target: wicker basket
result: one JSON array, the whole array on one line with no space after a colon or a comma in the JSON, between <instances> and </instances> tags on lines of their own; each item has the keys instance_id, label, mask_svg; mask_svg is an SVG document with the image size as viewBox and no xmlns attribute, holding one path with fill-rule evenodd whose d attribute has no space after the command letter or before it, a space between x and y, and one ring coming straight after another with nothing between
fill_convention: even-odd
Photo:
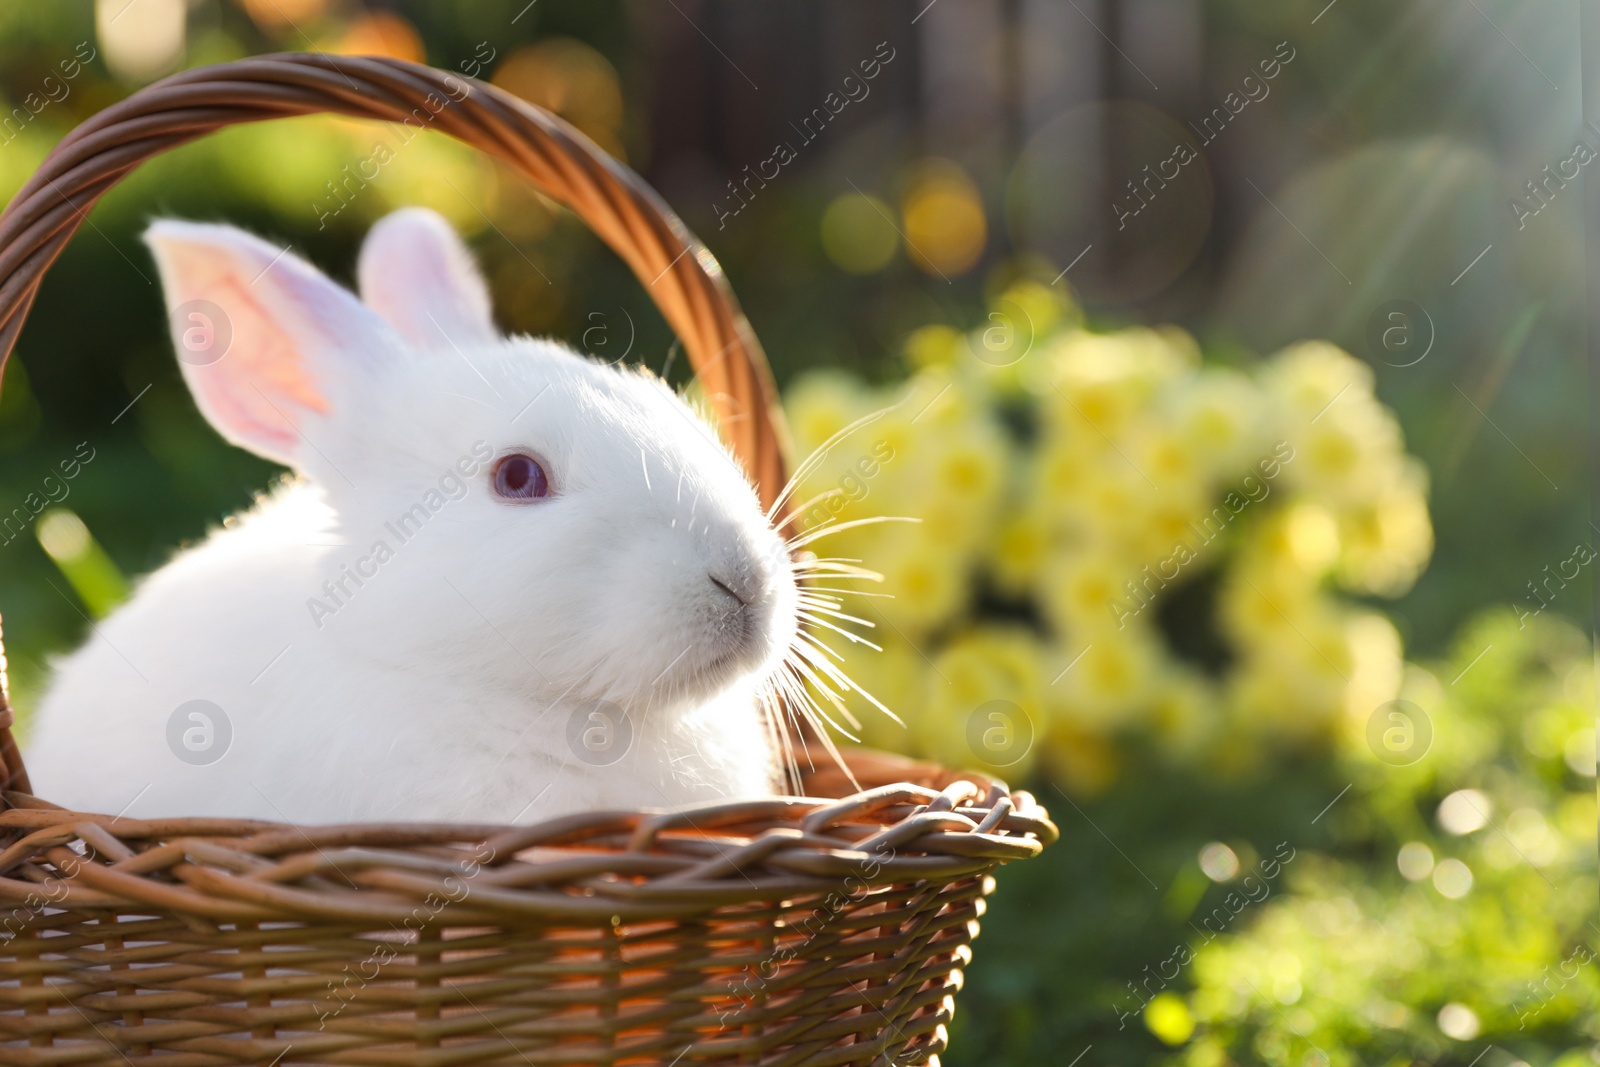
<instances>
[{"instance_id":1,"label":"wicker basket","mask_svg":"<svg viewBox=\"0 0 1600 1067\"><path fill-rule=\"evenodd\" d=\"M859 750L847 756L864 793L820 759L803 796L706 805L682 812L589 812L528 827L398 824L307 827L211 818L144 820L69 812L32 796L0 695L0 1064L241 1064L935 1064L997 864L1034 855L1058 833L1034 799L991 780ZM184 72L145 89L92 118L60 143L0 217L0 352L10 353L43 275L99 197L142 160L229 124L324 112L435 128L499 157L585 220L646 284L704 380L726 435L770 503L784 480L780 425L766 363L714 260L641 181L560 120L483 83L393 59L287 54Z\"/></svg>"}]
</instances>

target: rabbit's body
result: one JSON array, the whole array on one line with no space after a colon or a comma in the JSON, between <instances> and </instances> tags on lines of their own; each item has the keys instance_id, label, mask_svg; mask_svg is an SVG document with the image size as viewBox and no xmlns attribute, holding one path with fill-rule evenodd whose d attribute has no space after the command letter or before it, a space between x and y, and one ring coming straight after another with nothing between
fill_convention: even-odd
<instances>
[{"instance_id":1,"label":"rabbit's body","mask_svg":"<svg viewBox=\"0 0 1600 1067\"><path fill-rule=\"evenodd\" d=\"M222 228L163 223L151 234L171 304L211 299L231 318L232 347L220 361L183 367L202 409L229 438L298 468L300 476L155 573L64 662L39 709L26 757L37 789L58 804L133 817L208 815L324 823L363 820L523 822L582 809L662 807L773 790L773 733L757 702L794 636L796 591L786 556L741 472L700 419L655 379L594 364L546 342L493 338L481 289L429 216L407 212L388 225L387 243L370 241L362 262L362 294L388 324L301 262L275 264L271 247ZM410 274L384 277L407 242L424 245L437 293ZM256 271L278 272L280 293L249 292ZM299 346L311 371L282 367L284 345ZM257 322L252 300L293 322Z\"/></svg>"},{"instance_id":2,"label":"rabbit's body","mask_svg":"<svg viewBox=\"0 0 1600 1067\"><path fill-rule=\"evenodd\" d=\"M707 702L644 719L616 764L599 767L575 758L567 742L568 722L577 716L586 730L620 726L588 720L589 706L579 700L544 706L514 683L485 691L424 618L411 620L416 646L386 651L363 646L360 591L317 633L305 602L328 599L320 584L338 572L337 519L313 484L291 484L146 579L133 599L101 624L83 647L61 662L29 747L28 763L44 794L75 809L141 817L210 815L299 822L368 821L523 821L579 810L658 807L771 791L772 783L750 684L735 686ZM198 697L222 709L227 725L178 717L199 761L227 746L215 763L191 764L174 759L168 721L179 707ZM200 649L229 648L227 660L210 659Z\"/></svg>"}]
</instances>

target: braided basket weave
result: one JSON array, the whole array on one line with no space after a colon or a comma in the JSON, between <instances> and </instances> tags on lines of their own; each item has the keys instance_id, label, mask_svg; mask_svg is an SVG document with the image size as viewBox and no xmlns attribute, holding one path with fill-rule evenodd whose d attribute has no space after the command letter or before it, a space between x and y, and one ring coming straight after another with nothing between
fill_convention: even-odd
<instances>
[{"instance_id":1,"label":"braided basket weave","mask_svg":"<svg viewBox=\"0 0 1600 1067\"><path fill-rule=\"evenodd\" d=\"M594 812L525 827L401 824L303 827L209 817L145 820L69 812L31 795L0 685L0 1063L21 1065L444 1064L936 1064L996 865L1035 854L1058 834L1034 799L991 780L860 750L846 754L858 784L820 759L801 796L711 804L680 812ZM399 60L288 53L188 71L146 88L87 121L59 144L0 217L0 353L10 354L43 275L100 196L143 160L229 124L325 112L435 128L500 158L577 214L635 271L683 342L732 446L770 504L784 482L781 429L766 361L712 258L643 182L559 119L488 85Z\"/></svg>"}]
</instances>

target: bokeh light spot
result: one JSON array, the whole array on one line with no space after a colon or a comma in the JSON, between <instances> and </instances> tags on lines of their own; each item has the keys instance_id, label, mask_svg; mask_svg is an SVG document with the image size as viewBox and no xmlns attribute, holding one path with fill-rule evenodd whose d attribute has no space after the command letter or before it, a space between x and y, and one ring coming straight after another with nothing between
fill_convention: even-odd
<instances>
[{"instance_id":1,"label":"bokeh light spot","mask_svg":"<svg viewBox=\"0 0 1600 1067\"><path fill-rule=\"evenodd\" d=\"M184 0L148 0L135 4L114 0L98 0L95 6L96 30L106 64L118 76L137 81L149 80L167 72L179 63L186 49L187 7Z\"/></svg>"},{"instance_id":2,"label":"bokeh light spot","mask_svg":"<svg viewBox=\"0 0 1600 1067\"><path fill-rule=\"evenodd\" d=\"M1473 789L1462 789L1450 794L1440 803L1437 814L1440 826L1447 832L1454 835L1465 835L1481 829L1488 823L1492 810L1492 802L1483 792Z\"/></svg>"},{"instance_id":3,"label":"bokeh light spot","mask_svg":"<svg viewBox=\"0 0 1600 1067\"><path fill-rule=\"evenodd\" d=\"M902 202L903 227L909 257L918 268L928 273L951 277L964 273L979 261L987 240L987 221L977 186L962 168L948 160L928 159L916 165Z\"/></svg>"},{"instance_id":4,"label":"bokeh light spot","mask_svg":"<svg viewBox=\"0 0 1600 1067\"><path fill-rule=\"evenodd\" d=\"M1425 843L1413 841L1403 845L1398 852L1397 865L1401 875L1409 881L1416 882L1428 877L1434 867L1434 858L1432 850Z\"/></svg>"},{"instance_id":5,"label":"bokeh light spot","mask_svg":"<svg viewBox=\"0 0 1600 1067\"><path fill-rule=\"evenodd\" d=\"M619 134L624 112L622 89L616 69L605 56L589 45L575 39L555 37L516 49L505 57L492 76L493 84L566 119L613 156L624 158Z\"/></svg>"},{"instance_id":6,"label":"bokeh light spot","mask_svg":"<svg viewBox=\"0 0 1600 1067\"><path fill-rule=\"evenodd\" d=\"M1441 861L1433 871L1433 884L1442 895L1450 899L1459 899L1467 895L1473 885L1473 876L1470 869L1459 860L1451 858Z\"/></svg>"},{"instance_id":7,"label":"bokeh light spot","mask_svg":"<svg viewBox=\"0 0 1600 1067\"><path fill-rule=\"evenodd\" d=\"M1596 729L1592 726L1581 729L1570 736L1564 747L1563 756L1566 763L1573 772L1582 776L1593 778L1597 772L1597 762Z\"/></svg>"},{"instance_id":8,"label":"bokeh light spot","mask_svg":"<svg viewBox=\"0 0 1600 1067\"><path fill-rule=\"evenodd\" d=\"M341 54L356 55L381 55L420 63L426 60L424 44L418 32L408 20L395 12L376 12L360 16L353 21L332 50Z\"/></svg>"},{"instance_id":9,"label":"bokeh light spot","mask_svg":"<svg viewBox=\"0 0 1600 1067\"><path fill-rule=\"evenodd\" d=\"M1182 1045L1194 1033L1195 1021L1183 999L1176 994L1165 992L1153 997L1145 1009L1144 1018L1146 1026L1156 1037L1169 1046Z\"/></svg>"},{"instance_id":10,"label":"bokeh light spot","mask_svg":"<svg viewBox=\"0 0 1600 1067\"><path fill-rule=\"evenodd\" d=\"M1229 881L1237 875L1240 865L1236 853L1226 844L1219 842L1210 842L1199 851L1199 863L1202 870L1211 881L1216 882Z\"/></svg>"},{"instance_id":11,"label":"bokeh light spot","mask_svg":"<svg viewBox=\"0 0 1600 1067\"><path fill-rule=\"evenodd\" d=\"M824 211L821 222L821 237L824 250L832 261L843 270L852 274L863 275L882 270L892 259L900 240L891 222L890 208L878 198L866 194L850 193L835 198Z\"/></svg>"},{"instance_id":12,"label":"bokeh light spot","mask_svg":"<svg viewBox=\"0 0 1600 1067\"><path fill-rule=\"evenodd\" d=\"M317 18L329 7L329 0L239 0L240 5L258 26L266 30L286 30L293 32L293 26Z\"/></svg>"},{"instance_id":13,"label":"bokeh light spot","mask_svg":"<svg viewBox=\"0 0 1600 1067\"><path fill-rule=\"evenodd\" d=\"M43 516L38 523L37 536L41 545L52 558L59 561L77 559L89 549L90 535L82 520L72 511L64 509L52 509Z\"/></svg>"},{"instance_id":14,"label":"bokeh light spot","mask_svg":"<svg viewBox=\"0 0 1600 1067\"><path fill-rule=\"evenodd\" d=\"M1437 1020L1440 1031L1450 1038L1460 1041L1469 1041L1476 1037L1481 1029L1480 1021L1476 1013L1466 1005L1456 1002L1452 1002L1443 1006L1438 1013Z\"/></svg>"}]
</instances>

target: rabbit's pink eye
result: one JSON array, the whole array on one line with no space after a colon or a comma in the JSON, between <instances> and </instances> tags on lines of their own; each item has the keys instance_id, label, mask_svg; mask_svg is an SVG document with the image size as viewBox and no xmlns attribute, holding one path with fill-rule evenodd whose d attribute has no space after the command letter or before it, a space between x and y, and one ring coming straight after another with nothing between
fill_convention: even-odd
<instances>
[{"instance_id":1,"label":"rabbit's pink eye","mask_svg":"<svg viewBox=\"0 0 1600 1067\"><path fill-rule=\"evenodd\" d=\"M502 457L496 464L492 473L494 490L500 497L512 500L530 500L548 496L549 488L547 475L541 464L527 454L515 453Z\"/></svg>"}]
</instances>

